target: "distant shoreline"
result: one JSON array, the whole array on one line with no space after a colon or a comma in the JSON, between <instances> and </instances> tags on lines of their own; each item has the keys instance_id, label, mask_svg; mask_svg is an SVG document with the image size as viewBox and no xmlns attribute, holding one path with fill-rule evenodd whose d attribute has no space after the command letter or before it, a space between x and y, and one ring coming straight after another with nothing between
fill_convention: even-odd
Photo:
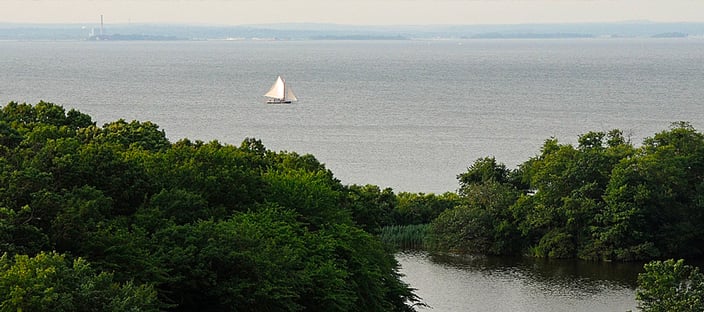
<instances>
[{"instance_id":1,"label":"distant shoreline","mask_svg":"<svg viewBox=\"0 0 704 312\"><path fill-rule=\"evenodd\" d=\"M106 24L103 36L111 40L147 40L151 41L178 40L223 40L234 38L241 40L407 40L430 39L518 39L629 38L675 38L704 37L704 23L669 23L633 22L629 23L536 24L496 25L406 25L384 26L329 24L302 23L298 24L276 24L221 26L213 26L178 24ZM0 40L14 39L19 40L87 40L93 31L101 26L93 24L32 24L0 23Z\"/></svg>"},{"instance_id":2,"label":"distant shoreline","mask_svg":"<svg viewBox=\"0 0 704 312\"><path fill-rule=\"evenodd\" d=\"M371 38L367 39L353 38L322 38L300 39L272 38L223 38L201 39L121 39L100 40L78 39L51 39L47 38L33 39L8 39L0 38L0 43L5 42L73 42L99 43L140 42L230 42L305 42L410 42L459 42L486 41L506 41L525 40L550 41L571 40L575 41L602 40L675 40L679 41L694 40L704 40L704 36L666 37L595 37L591 36L587 37L555 37L541 36L531 37L526 36L522 37L498 37L466 38L405 38L401 39L381 38Z\"/></svg>"}]
</instances>

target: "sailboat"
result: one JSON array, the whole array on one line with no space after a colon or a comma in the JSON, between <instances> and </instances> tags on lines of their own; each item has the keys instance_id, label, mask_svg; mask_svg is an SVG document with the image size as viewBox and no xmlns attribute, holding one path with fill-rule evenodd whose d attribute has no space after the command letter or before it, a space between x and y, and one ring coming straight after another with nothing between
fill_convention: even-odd
<instances>
[{"instance_id":1,"label":"sailboat","mask_svg":"<svg viewBox=\"0 0 704 312\"><path fill-rule=\"evenodd\" d=\"M268 104L289 104L293 102L297 101L297 99L291 88L287 85L284 79L280 76L278 76L275 82L270 89L264 96L269 98L267 101Z\"/></svg>"}]
</instances>

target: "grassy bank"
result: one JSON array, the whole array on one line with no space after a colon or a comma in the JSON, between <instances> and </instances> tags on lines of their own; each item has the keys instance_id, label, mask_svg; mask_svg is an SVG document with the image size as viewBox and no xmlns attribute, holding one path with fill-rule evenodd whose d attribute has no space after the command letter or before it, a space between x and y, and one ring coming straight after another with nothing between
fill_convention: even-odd
<instances>
[{"instance_id":1,"label":"grassy bank","mask_svg":"<svg viewBox=\"0 0 704 312\"><path fill-rule=\"evenodd\" d=\"M421 249L425 247L425 239L429 225L427 224L417 224L413 225L395 225L383 227L380 234L380 238L384 243L399 249Z\"/></svg>"}]
</instances>

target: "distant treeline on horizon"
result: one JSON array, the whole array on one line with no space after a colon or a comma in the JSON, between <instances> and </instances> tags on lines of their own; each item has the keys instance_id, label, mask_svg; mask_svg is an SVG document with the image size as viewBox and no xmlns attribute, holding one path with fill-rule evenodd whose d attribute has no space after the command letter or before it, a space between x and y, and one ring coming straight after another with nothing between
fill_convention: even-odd
<instances>
[{"instance_id":1,"label":"distant treeline on horizon","mask_svg":"<svg viewBox=\"0 0 704 312\"><path fill-rule=\"evenodd\" d=\"M147 40L151 38L175 40L199 40L236 38L243 39L298 40L381 40L418 39L527 39L559 38L618 38L627 37L658 38L704 37L704 23L657 23L645 22L559 24L476 25L427 25L413 26L409 25L387 26L349 25L307 23L285 24L239 25L216 25L210 26L178 24L106 24L104 30L105 35L110 35L112 40ZM100 24L18 24L0 23L0 40L87 40L92 32L100 28Z\"/></svg>"}]
</instances>

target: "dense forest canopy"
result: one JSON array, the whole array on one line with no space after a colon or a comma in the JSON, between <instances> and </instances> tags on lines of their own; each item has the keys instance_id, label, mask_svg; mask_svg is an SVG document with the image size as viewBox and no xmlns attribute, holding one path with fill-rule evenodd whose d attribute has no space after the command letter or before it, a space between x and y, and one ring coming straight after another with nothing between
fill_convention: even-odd
<instances>
[{"instance_id":1,"label":"dense forest canopy","mask_svg":"<svg viewBox=\"0 0 704 312\"><path fill-rule=\"evenodd\" d=\"M541 257L633 261L684 257L689 258L702 257L704 249L704 136L686 122L676 122L671 128L646 139L640 147L635 147L617 129L609 132L590 132L580 136L576 147L569 144L560 144L555 138L545 141L540 154L526 161L513 171L491 158L478 159L466 172L459 175L461 203L452 209L445 210L431 223L429 231L429 244L438 249L497 254L520 254Z\"/></svg>"},{"instance_id":2,"label":"dense forest canopy","mask_svg":"<svg viewBox=\"0 0 704 312\"><path fill-rule=\"evenodd\" d=\"M10 102L0 112L0 311L125 311L191 311L413 311L420 300L400 278L397 262L383 241L441 251L595 260L622 261L703 257L704 244L704 136L686 122L678 122L635 147L619 130L585 133L575 146L547 139L538 154L512 170L490 157L478 159L458 176L459 190L443 194L399 193L373 185L344 185L312 155L269 151L258 139L246 138L240 146L184 139L171 143L155 123L118 120L98 127L87 114L45 102L33 105ZM668 261L647 265L638 295L644 311L660 311L661 304L699 309L703 275L680 262ZM658 294L674 293L679 299L666 303ZM677 285L689 285L685 292Z\"/></svg>"},{"instance_id":3,"label":"dense forest canopy","mask_svg":"<svg viewBox=\"0 0 704 312\"><path fill-rule=\"evenodd\" d=\"M257 139L247 139L239 146L183 139L172 144L155 123L119 120L99 127L85 114L46 102L31 105L11 102L0 110L0 290L0 311L162 311L410 311L418 299L400 279L397 262L379 240L369 233L388 221L389 212L375 217L373 213L385 197L394 196L373 187L344 186L311 155L269 151Z\"/></svg>"}]
</instances>

